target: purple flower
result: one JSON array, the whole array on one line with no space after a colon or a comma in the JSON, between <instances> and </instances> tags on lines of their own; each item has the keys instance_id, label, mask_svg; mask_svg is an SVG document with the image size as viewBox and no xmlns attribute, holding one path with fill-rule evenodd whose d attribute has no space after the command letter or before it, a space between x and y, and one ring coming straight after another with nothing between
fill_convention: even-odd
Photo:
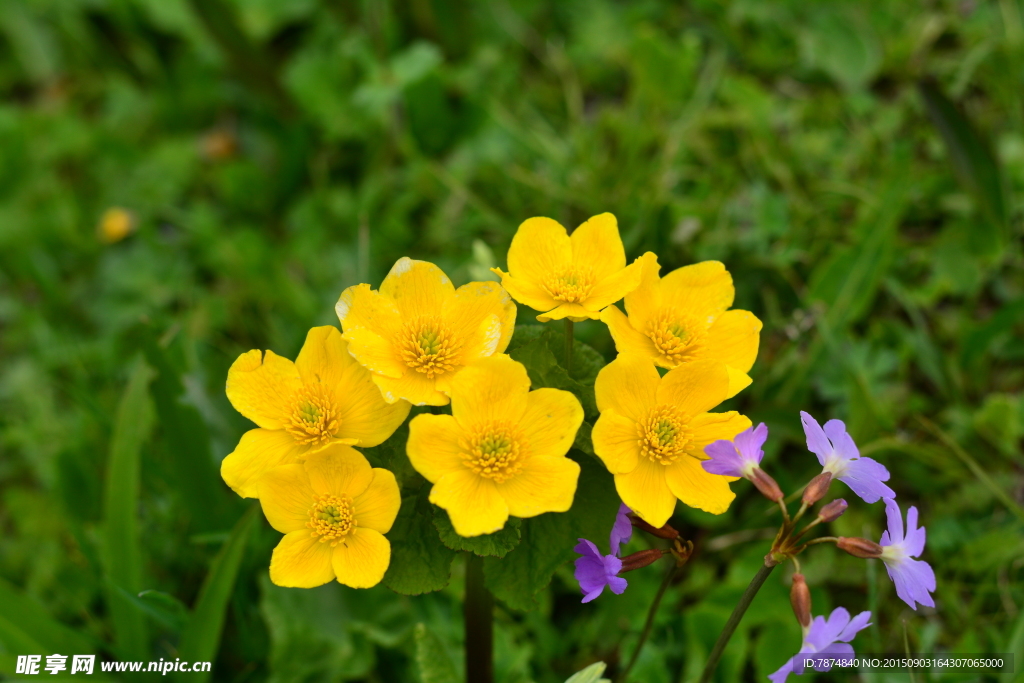
<instances>
[{"instance_id":1,"label":"purple flower","mask_svg":"<svg viewBox=\"0 0 1024 683\"><path fill-rule=\"evenodd\" d=\"M585 595L582 602L587 603L598 597L607 585L614 594L622 594L627 586L627 581L623 578L616 576L622 567L622 561L614 555L602 556L595 545L586 539L578 539L579 543L573 550L582 556L575 560L575 571L574 575Z\"/></svg>"},{"instance_id":2,"label":"purple flower","mask_svg":"<svg viewBox=\"0 0 1024 683\"><path fill-rule=\"evenodd\" d=\"M936 578L933 570L926 561L913 559L922 553L925 545L926 535L925 528L917 526L918 512L916 507L910 507L907 514L907 533L904 537L902 514L896 501L888 497L885 502L889 530L883 532L880 543L883 548L881 557L901 599L916 610L916 603L934 608L934 601L930 594L936 590Z\"/></svg>"},{"instance_id":3,"label":"purple flower","mask_svg":"<svg viewBox=\"0 0 1024 683\"><path fill-rule=\"evenodd\" d=\"M873 503L883 498L895 498L895 492L884 483L891 476L885 467L873 459L866 457L861 457L854 441L846 431L845 424L838 420L829 420L824 426L824 430L812 416L805 412L800 412L801 418L807 441L807 448L816 455L825 472L830 472L833 478L843 481L861 498L868 503Z\"/></svg>"},{"instance_id":4,"label":"purple flower","mask_svg":"<svg viewBox=\"0 0 1024 683\"><path fill-rule=\"evenodd\" d=\"M708 472L714 474L751 479L754 470L758 468L763 456L762 447L768 437L768 427L762 422L756 428L750 428L736 435L733 441L723 440L715 441L704 448L710 459L702 462L702 467Z\"/></svg>"},{"instance_id":5,"label":"purple flower","mask_svg":"<svg viewBox=\"0 0 1024 683\"><path fill-rule=\"evenodd\" d=\"M854 656L854 651L849 642L860 631L870 625L871 612L867 611L862 612L851 619L848 610L839 606L831 614L827 621L824 616L817 616L805 631L803 642L799 652L768 678L774 683L783 683L791 672L797 675L804 673L803 655L824 654L834 658L845 658ZM827 663L813 667L819 671L828 671L832 667Z\"/></svg>"},{"instance_id":6,"label":"purple flower","mask_svg":"<svg viewBox=\"0 0 1024 683\"><path fill-rule=\"evenodd\" d=\"M633 511L622 502L617 513L610 535L610 545L611 555L618 557L620 554L620 546L629 541L632 535L633 527L630 518L627 516Z\"/></svg>"}]
</instances>

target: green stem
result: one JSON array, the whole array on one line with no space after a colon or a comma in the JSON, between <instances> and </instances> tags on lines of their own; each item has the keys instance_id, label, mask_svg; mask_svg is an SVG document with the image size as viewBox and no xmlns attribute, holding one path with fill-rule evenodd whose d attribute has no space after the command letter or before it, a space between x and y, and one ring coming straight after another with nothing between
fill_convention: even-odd
<instances>
[{"instance_id":1,"label":"green stem","mask_svg":"<svg viewBox=\"0 0 1024 683\"><path fill-rule=\"evenodd\" d=\"M573 355L574 335L574 324L569 318L564 319L565 331L565 367L567 375L571 376Z\"/></svg>"},{"instance_id":2,"label":"green stem","mask_svg":"<svg viewBox=\"0 0 1024 683\"><path fill-rule=\"evenodd\" d=\"M753 599L767 578L774 568L774 566L762 565L744 592L717 640L710 654L700 679L698 683L709 683L727 644Z\"/></svg>"},{"instance_id":3,"label":"green stem","mask_svg":"<svg viewBox=\"0 0 1024 683\"><path fill-rule=\"evenodd\" d=\"M467 559L466 572L466 591L464 609L466 678L467 683L494 683L493 663L493 598L485 586L484 582L482 558L470 552Z\"/></svg>"},{"instance_id":4,"label":"green stem","mask_svg":"<svg viewBox=\"0 0 1024 683\"><path fill-rule=\"evenodd\" d=\"M655 616L661 601L666 591L675 575L678 568L674 561L662 582L649 608L646 620L639 640L627 665L618 678L619 683L625 683L628 675L636 662L643 647L651 632Z\"/></svg>"}]
</instances>

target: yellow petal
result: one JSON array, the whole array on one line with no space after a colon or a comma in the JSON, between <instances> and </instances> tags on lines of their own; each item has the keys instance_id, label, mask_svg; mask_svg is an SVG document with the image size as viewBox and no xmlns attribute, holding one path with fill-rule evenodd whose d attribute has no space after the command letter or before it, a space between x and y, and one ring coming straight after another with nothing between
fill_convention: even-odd
<instances>
[{"instance_id":1,"label":"yellow petal","mask_svg":"<svg viewBox=\"0 0 1024 683\"><path fill-rule=\"evenodd\" d=\"M520 425L523 430L532 456L564 456L571 447L584 416L582 407L578 399L571 392L550 388L543 388L530 392L526 397L526 409L520 420Z\"/></svg>"},{"instance_id":2,"label":"yellow petal","mask_svg":"<svg viewBox=\"0 0 1024 683\"><path fill-rule=\"evenodd\" d=\"M481 477L467 469L450 472L441 477L431 490L429 497L430 502L446 510L456 532L463 537L470 537L495 532L503 527L509 516L508 505L497 489L493 480Z\"/></svg>"},{"instance_id":3,"label":"yellow petal","mask_svg":"<svg viewBox=\"0 0 1024 683\"><path fill-rule=\"evenodd\" d=\"M440 268L430 262L414 260L404 257L396 262L380 286L380 293L391 298L404 317L427 316L440 315L447 300L454 295L455 289L450 280Z\"/></svg>"},{"instance_id":4,"label":"yellow petal","mask_svg":"<svg viewBox=\"0 0 1024 683\"><path fill-rule=\"evenodd\" d=\"M444 475L451 471L464 469L464 455L459 443L463 433L454 417L447 415L434 415L420 414L411 420L409 426L409 438L407 444L407 454L414 469L432 483L436 482Z\"/></svg>"},{"instance_id":5,"label":"yellow petal","mask_svg":"<svg viewBox=\"0 0 1024 683\"><path fill-rule=\"evenodd\" d=\"M303 383L293 361L279 356L268 350L264 356L259 350L252 350L239 356L228 371L226 390L228 399L239 413L265 429L281 429L289 419L293 406L293 396Z\"/></svg>"},{"instance_id":6,"label":"yellow petal","mask_svg":"<svg viewBox=\"0 0 1024 683\"><path fill-rule=\"evenodd\" d=\"M451 386L452 413L461 428L466 429L475 424L498 420L519 423L526 408L530 382L525 366L502 354L478 360L462 369L454 379Z\"/></svg>"},{"instance_id":7,"label":"yellow petal","mask_svg":"<svg viewBox=\"0 0 1024 683\"><path fill-rule=\"evenodd\" d=\"M714 514L723 514L736 496L729 487L730 478L706 472L697 459L683 456L675 463L666 468L666 479L672 493L686 505Z\"/></svg>"},{"instance_id":8,"label":"yellow petal","mask_svg":"<svg viewBox=\"0 0 1024 683\"><path fill-rule=\"evenodd\" d=\"M583 303L584 307L590 311L598 311L619 300L637 288L641 280L642 264L638 259L637 261L597 282L587 298Z\"/></svg>"},{"instance_id":9,"label":"yellow petal","mask_svg":"<svg viewBox=\"0 0 1024 683\"><path fill-rule=\"evenodd\" d=\"M360 453L349 446L340 444L332 444L317 453L308 456L304 465L312 490L318 495L345 495L354 498L365 492L373 480L373 471L367 459Z\"/></svg>"},{"instance_id":10,"label":"yellow petal","mask_svg":"<svg viewBox=\"0 0 1024 683\"><path fill-rule=\"evenodd\" d=\"M348 329L343 335L348 345L348 351L363 366L373 373L395 378L401 377L408 368L400 359L392 342L371 329L365 328Z\"/></svg>"},{"instance_id":11,"label":"yellow petal","mask_svg":"<svg viewBox=\"0 0 1024 683\"><path fill-rule=\"evenodd\" d=\"M660 359L660 355L649 338L632 327L631 320L619 310L616 306L612 305L604 309L601 313L601 320L606 323L613 339L618 353L645 357L657 364Z\"/></svg>"},{"instance_id":12,"label":"yellow petal","mask_svg":"<svg viewBox=\"0 0 1024 683\"><path fill-rule=\"evenodd\" d=\"M602 460L609 472L616 474L624 474L633 471L637 466L640 453L638 427L635 421L619 414L615 409L608 409L601 413L593 428L592 439L595 454Z\"/></svg>"},{"instance_id":13,"label":"yellow petal","mask_svg":"<svg viewBox=\"0 0 1024 683\"><path fill-rule=\"evenodd\" d=\"M310 485L309 477L301 464L289 464L270 469L257 481L261 507L268 521L274 529L285 534L305 528L310 519L310 510L313 506L316 494Z\"/></svg>"},{"instance_id":14,"label":"yellow petal","mask_svg":"<svg viewBox=\"0 0 1024 683\"><path fill-rule=\"evenodd\" d=\"M391 298L371 289L368 284L359 284L346 289L341 295L335 309L344 332L363 328L372 330L384 337L389 338L398 333L402 326L401 315L395 303Z\"/></svg>"},{"instance_id":15,"label":"yellow petal","mask_svg":"<svg viewBox=\"0 0 1024 683\"><path fill-rule=\"evenodd\" d=\"M391 549L389 541L376 530L359 527L354 535L348 536L343 543L339 543L333 550L333 572L337 577L338 582L353 588L369 588L378 584L382 579L390 563Z\"/></svg>"},{"instance_id":16,"label":"yellow petal","mask_svg":"<svg viewBox=\"0 0 1024 683\"><path fill-rule=\"evenodd\" d=\"M565 512L572 506L581 467L575 461L563 456L554 457L534 455L527 460L522 471L515 476L497 485L497 489L506 502L509 514L522 518L532 517L546 512Z\"/></svg>"},{"instance_id":17,"label":"yellow petal","mask_svg":"<svg viewBox=\"0 0 1024 683\"><path fill-rule=\"evenodd\" d=\"M701 317L713 318L728 309L733 303L735 292L731 276L722 263L715 261L706 261L674 270L661 278L661 289L664 305L673 306Z\"/></svg>"},{"instance_id":18,"label":"yellow petal","mask_svg":"<svg viewBox=\"0 0 1024 683\"><path fill-rule=\"evenodd\" d=\"M686 450L687 453L700 460L709 458L704 452L704 448L711 443L718 440L732 440L736 435L752 426L751 421L747 417L733 411L722 413L707 413L695 416L688 425L692 431L692 439Z\"/></svg>"},{"instance_id":19,"label":"yellow petal","mask_svg":"<svg viewBox=\"0 0 1024 683\"><path fill-rule=\"evenodd\" d=\"M683 364L668 372L662 379L657 392L657 401L659 405L673 405L686 414L693 416L706 412L724 401L728 394L729 384L729 374L725 365L719 362L702 360Z\"/></svg>"},{"instance_id":20,"label":"yellow petal","mask_svg":"<svg viewBox=\"0 0 1024 683\"><path fill-rule=\"evenodd\" d=\"M741 372L746 373L750 370L757 356L759 343L759 333L762 328L762 322L750 312L741 310L729 310L718 317L708 330L705 358L719 360Z\"/></svg>"},{"instance_id":21,"label":"yellow petal","mask_svg":"<svg viewBox=\"0 0 1024 683\"><path fill-rule=\"evenodd\" d=\"M593 217L578 227L570 236L573 265L579 268L591 269L598 282L623 269L626 265L625 251L620 235L615 216L610 213L604 213Z\"/></svg>"},{"instance_id":22,"label":"yellow petal","mask_svg":"<svg viewBox=\"0 0 1024 683\"><path fill-rule=\"evenodd\" d=\"M449 397L436 389L437 377L430 379L424 374L409 368L406 373L397 379L374 374L373 380L380 390L385 401L392 403L403 399L414 405L429 405L440 406L449 404Z\"/></svg>"},{"instance_id":23,"label":"yellow petal","mask_svg":"<svg viewBox=\"0 0 1024 683\"><path fill-rule=\"evenodd\" d=\"M644 520L655 527L662 527L672 515L675 509L676 499L668 485L664 466L652 462L644 457L638 461L638 465L632 472L625 474L615 474L614 478L617 491L622 501Z\"/></svg>"},{"instance_id":24,"label":"yellow petal","mask_svg":"<svg viewBox=\"0 0 1024 683\"><path fill-rule=\"evenodd\" d=\"M454 297L446 303L443 315L457 337L463 341L462 362L466 364L477 358L490 356L504 351L507 347L515 325L516 307L509 295L497 282L473 282L459 288Z\"/></svg>"},{"instance_id":25,"label":"yellow petal","mask_svg":"<svg viewBox=\"0 0 1024 683\"><path fill-rule=\"evenodd\" d=\"M752 379L747 374L727 365L729 376L729 386L727 398L731 398L737 394L752 383Z\"/></svg>"},{"instance_id":26,"label":"yellow petal","mask_svg":"<svg viewBox=\"0 0 1024 683\"><path fill-rule=\"evenodd\" d=\"M567 318L574 322L579 322L589 319L599 319L600 315L600 311L594 310L590 310L581 304L575 303L561 303L558 307L537 316L537 320L541 322L548 322L554 320L561 320Z\"/></svg>"},{"instance_id":27,"label":"yellow petal","mask_svg":"<svg viewBox=\"0 0 1024 683\"><path fill-rule=\"evenodd\" d=\"M516 301L539 311L546 311L557 307L560 302L552 297L542 284L529 281L522 278L515 278L497 268L491 270L501 277L501 285Z\"/></svg>"},{"instance_id":28,"label":"yellow petal","mask_svg":"<svg viewBox=\"0 0 1024 683\"><path fill-rule=\"evenodd\" d=\"M221 475L226 484L239 495L245 498L258 498L257 482L266 470L280 465L300 462L308 452L308 447L297 443L289 433L283 430L252 429L244 434L233 452L224 458L221 463Z\"/></svg>"},{"instance_id":29,"label":"yellow petal","mask_svg":"<svg viewBox=\"0 0 1024 683\"><path fill-rule=\"evenodd\" d=\"M390 530L398 513L401 502L401 497L398 485L394 474L388 470L380 468L373 468L373 479L368 488L353 500L353 513L359 527L372 529L383 534Z\"/></svg>"},{"instance_id":30,"label":"yellow petal","mask_svg":"<svg viewBox=\"0 0 1024 683\"><path fill-rule=\"evenodd\" d=\"M343 340L339 331L332 326L313 327L308 332L305 342L296 359L295 365L304 383L319 383L331 389L341 383L346 366L356 364L347 351L347 343Z\"/></svg>"},{"instance_id":31,"label":"yellow petal","mask_svg":"<svg viewBox=\"0 0 1024 683\"><path fill-rule=\"evenodd\" d=\"M572 249L570 239L564 227L550 218L537 217L528 219L521 224L512 240L508 254L508 266L510 275L516 279L525 280L536 285L541 285L554 274L563 271L572 265Z\"/></svg>"},{"instance_id":32,"label":"yellow petal","mask_svg":"<svg viewBox=\"0 0 1024 683\"><path fill-rule=\"evenodd\" d=\"M642 331L648 322L662 306L661 281L659 276L660 268L656 255L652 252L646 252L639 260L641 264L641 279L637 288L625 296L624 303L631 324L637 331Z\"/></svg>"},{"instance_id":33,"label":"yellow petal","mask_svg":"<svg viewBox=\"0 0 1024 683\"><path fill-rule=\"evenodd\" d=\"M291 532L284 536L273 552L270 565L270 578L274 584L286 587L311 588L322 585L332 580L336 576L331 562L334 549L327 543L321 543L313 537L308 529L304 529Z\"/></svg>"},{"instance_id":34,"label":"yellow petal","mask_svg":"<svg viewBox=\"0 0 1024 683\"><path fill-rule=\"evenodd\" d=\"M604 367L598 374L595 385L595 393L598 410L603 412L609 408L637 422L655 403L659 383L661 379L653 363L648 359L641 356L620 354L616 359Z\"/></svg>"}]
</instances>

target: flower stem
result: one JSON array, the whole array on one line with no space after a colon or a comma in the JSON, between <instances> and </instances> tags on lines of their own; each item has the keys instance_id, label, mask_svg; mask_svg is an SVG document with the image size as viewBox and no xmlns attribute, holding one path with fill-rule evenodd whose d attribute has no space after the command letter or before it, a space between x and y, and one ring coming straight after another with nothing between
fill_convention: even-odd
<instances>
[{"instance_id":1,"label":"flower stem","mask_svg":"<svg viewBox=\"0 0 1024 683\"><path fill-rule=\"evenodd\" d=\"M775 566L762 565L744 592L717 640L710 654L698 683L709 683L727 644L753 599Z\"/></svg>"},{"instance_id":2,"label":"flower stem","mask_svg":"<svg viewBox=\"0 0 1024 683\"><path fill-rule=\"evenodd\" d=\"M467 683L494 683L493 665L493 598L484 584L482 558L470 552L467 559L466 572L466 590L464 608L466 678Z\"/></svg>"},{"instance_id":3,"label":"flower stem","mask_svg":"<svg viewBox=\"0 0 1024 683\"><path fill-rule=\"evenodd\" d=\"M655 616L661 601L665 593L676 573L678 566L674 561L666 574L649 608L647 616L640 638L626 667L618 677L619 683L625 683L628 675L636 662L643 647L651 632Z\"/></svg>"},{"instance_id":4,"label":"flower stem","mask_svg":"<svg viewBox=\"0 0 1024 683\"><path fill-rule=\"evenodd\" d=\"M567 375L571 375L573 355L574 335L574 323L567 317L564 321L565 343L565 368Z\"/></svg>"}]
</instances>

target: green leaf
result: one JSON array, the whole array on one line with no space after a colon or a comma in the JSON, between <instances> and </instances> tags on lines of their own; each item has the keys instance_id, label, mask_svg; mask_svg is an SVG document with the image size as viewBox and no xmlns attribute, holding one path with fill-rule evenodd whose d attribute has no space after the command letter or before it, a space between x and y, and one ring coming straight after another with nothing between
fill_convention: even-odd
<instances>
[{"instance_id":1,"label":"green leaf","mask_svg":"<svg viewBox=\"0 0 1024 683\"><path fill-rule=\"evenodd\" d=\"M143 614L151 618L176 634L181 632L189 618L189 610L180 600L168 594L153 590L146 590L134 596L118 586L111 585L112 589L118 593L123 599L131 604Z\"/></svg>"},{"instance_id":2,"label":"green leaf","mask_svg":"<svg viewBox=\"0 0 1024 683\"><path fill-rule=\"evenodd\" d=\"M533 389L548 387L569 391L579 398L587 418L592 419L596 417L597 412L593 386L583 384L567 375L543 337L518 347L508 354L515 360L523 364L527 369Z\"/></svg>"},{"instance_id":3,"label":"green leaf","mask_svg":"<svg viewBox=\"0 0 1024 683\"><path fill-rule=\"evenodd\" d=\"M69 652L87 653L95 651L96 645L93 639L64 625L52 617L44 606L32 598L22 593L4 579L0 578L0 643L7 652L24 654L29 653L47 654Z\"/></svg>"},{"instance_id":4,"label":"green leaf","mask_svg":"<svg viewBox=\"0 0 1024 683\"><path fill-rule=\"evenodd\" d=\"M228 605L248 540L258 515L259 505L253 503L235 525L227 542L218 552L204 581L191 617L183 633L179 649L180 656L191 661L213 661L218 650ZM209 680L210 672L198 674L192 673L186 674L190 681Z\"/></svg>"},{"instance_id":5,"label":"green leaf","mask_svg":"<svg viewBox=\"0 0 1024 683\"><path fill-rule=\"evenodd\" d=\"M610 679L602 677L607 665L603 662L597 662L571 676L565 683L611 683Z\"/></svg>"},{"instance_id":6,"label":"green leaf","mask_svg":"<svg viewBox=\"0 0 1024 683\"><path fill-rule=\"evenodd\" d=\"M950 100L945 96L933 80L923 80L918 85L928 114L943 140L949 153L954 172L959 182L974 198L986 220L985 224L973 228L974 237L982 243L977 245L986 255L994 256L1000 253L1004 245L1008 211L1001 174L994 155L987 143L964 113Z\"/></svg>"},{"instance_id":7,"label":"green leaf","mask_svg":"<svg viewBox=\"0 0 1024 683\"><path fill-rule=\"evenodd\" d=\"M443 544L433 523L433 510L424 493L404 498L396 521L387 536L391 544L391 561L382 583L395 592L407 595L416 595L439 590L448 585L451 577L451 564L456 553Z\"/></svg>"},{"instance_id":8,"label":"green leaf","mask_svg":"<svg viewBox=\"0 0 1024 683\"><path fill-rule=\"evenodd\" d=\"M422 622L415 625L414 636L416 647L416 662L422 683L458 683L459 679L453 665L440 640Z\"/></svg>"},{"instance_id":9,"label":"green leaf","mask_svg":"<svg viewBox=\"0 0 1024 683\"><path fill-rule=\"evenodd\" d=\"M488 557L484 559L485 584L494 596L513 609L528 611L537 607L535 595L549 584L556 568L574 557L573 549L579 538L589 538L605 548L620 501L615 493L612 476L591 458L581 454L578 460L581 466L581 474L572 507L567 513L548 513L522 521L520 545L502 559Z\"/></svg>"},{"instance_id":10,"label":"green leaf","mask_svg":"<svg viewBox=\"0 0 1024 683\"><path fill-rule=\"evenodd\" d=\"M491 556L501 558L516 547L520 541L520 520L516 518L509 518L504 528L494 533L469 538L461 536L456 533L446 512L435 507L433 521L442 543L451 550L458 551L468 551L480 556Z\"/></svg>"},{"instance_id":11,"label":"green leaf","mask_svg":"<svg viewBox=\"0 0 1024 683\"><path fill-rule=\"evenodd\" d=\"M147 390L154 373L140 356L133 363L129 381L120 401L110 448L106 475L104 503L104 562L108 582L107 597L117 648L123 658L145 659L149 651L146 621L142 613L113 586L135 595L141 589L142 573L137 521L141 449L149 434L152 421L152 408Z\"/></svg>"}]
</instances>

